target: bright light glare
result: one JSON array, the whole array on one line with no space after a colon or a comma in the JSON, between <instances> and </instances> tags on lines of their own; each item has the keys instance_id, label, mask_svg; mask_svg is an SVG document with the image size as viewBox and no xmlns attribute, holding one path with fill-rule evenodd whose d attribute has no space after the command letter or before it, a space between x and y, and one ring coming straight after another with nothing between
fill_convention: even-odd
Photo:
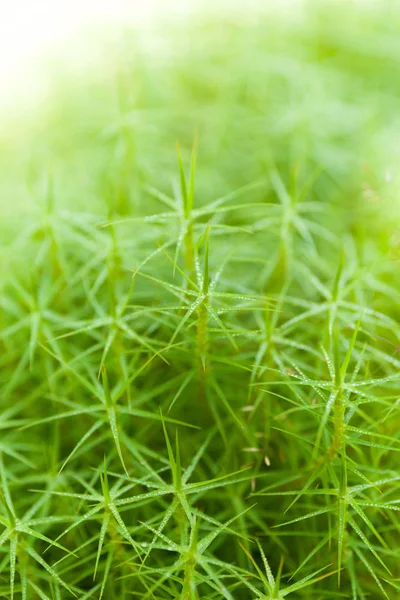
<instances>
[{"instance_id":1,"label":"bright light glare","mask_svg":"<svg viewBox=\"0 0 400 600\"><path fill-rule=\"evenodd\" d=\"M156 4L155 0L138 1L134 0L67 0L37 0L31 3L26 0L16 0L3 7L0 25L0 77L5 78L11 77L14 72L39 56L45 51L66 38L75 31L86 25L118 20L125 17L129 13L137 18L146 18L154 12Z\"/></svg>"},{"instance_id":2,"label":"bright light glare","mask_svg":"<svg viewBox=\"0 0 400 600\"><path fill-rule=\"evenodd\" d=\"M5 98L13 89L15 83L20 84L27 76L33 79L35 67L39 64L42 56L48 54L54 48L61 44L77 31L86 27L128 20L140 25L150 22L156 18L172 18L186 14L206 4L209 10L216 10L230 15L235 8L248 15L252 11L268 9L287 11L289 15L307 0L248 0L244 3L240 0L174 0L11 0L2 6L0 24L0 97ZM371 4L374 0L360 0L362 4Z\"/></svg>"},{"instance_id":3,"label":"bright light glare","mask_svg":"<svg viewBox=\"0 0 400 600\"><path fill-rule=\"evenodd\" d=\"M39 56L67 38L71 34L87 25L94 25L127 19L139 23L145 22L154 18L167 18L185 14L205 5L212 10L220 9L230 14L232 10L239 9L247 13L251 7L256 10L266 6L292 11L295 5L301 4L304 0L248 0L245 4L240 0L220 0L216 2L212 0L33 0L11 0L2 5L0 24L0 76L2 80L10 78L19 69L37 60Z\"/></svg>"}]
</instances>

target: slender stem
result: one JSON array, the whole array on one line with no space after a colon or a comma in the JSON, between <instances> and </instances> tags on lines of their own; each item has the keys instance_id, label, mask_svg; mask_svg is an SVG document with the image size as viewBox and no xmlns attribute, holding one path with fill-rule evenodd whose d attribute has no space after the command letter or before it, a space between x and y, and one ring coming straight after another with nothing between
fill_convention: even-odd
<instances>
[{"instance_id":1,"label":"slender stem","mask_svg":"<svg viewBox=\"0 0 400 600\"><path fill-rule=\"evenodd\" d=\"M206 306L207 298L200 304L198 309L197 330L197 336L196 340L197 344L197 354L199 363L200 371L204 377L207 371L208 364L207 363L208 337L207 330L208 318L208 314Z\"/></svg>"},{"instance_id":2,"label":"slender stem","mask_svg":"<svg viewBox=\"0 0 400 600\"><path fill-rule=\"evenodd\" d=\"M193 230L193 226L191 221L189 221L187 227L186 232L184 237L185 255L185 265L188 276L192 277L194 270L194 251Z\"/></svg>"},{"instance_id":3,"label":"slender stem","mask_svg":"<svg viewBox=\"0 0 400 600\"><path fill-rule=\"evenodd\" d=\"M329 449L328 453L331 460L343 449L344 437L344 411L343 392L341 386L337 392L334 404L333 411L334 432L332 442Z\"/></svg>"}]
</instances>

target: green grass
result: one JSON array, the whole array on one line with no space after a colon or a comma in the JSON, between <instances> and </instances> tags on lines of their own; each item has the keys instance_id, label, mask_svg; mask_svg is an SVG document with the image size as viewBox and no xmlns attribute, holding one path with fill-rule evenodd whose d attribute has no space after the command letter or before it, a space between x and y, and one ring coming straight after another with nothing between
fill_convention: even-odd
<instances>
[{"instance_id":1,"label":"green grass","mask_svg":"<svg viewBox=\"0 0 400 600\"><path fill-rule=\"evenodd\" d=\"M127 29L106 33L100 65L76 72L67 65L48 71L52 89L41 107L13 121L2 135L1 215L0 528L0 597L8 599L81 598L172 600L350 598L355 600L396 599L400 591L399 515L400 389L398 145L400 126L398 117L400 12L393 3L369 9L346 3L308 3L305 12L271 13L257 18L251 9L239 20L234 12L212 17L206 10L193 18L144 32Z\"/></svg>"}]
</instances>

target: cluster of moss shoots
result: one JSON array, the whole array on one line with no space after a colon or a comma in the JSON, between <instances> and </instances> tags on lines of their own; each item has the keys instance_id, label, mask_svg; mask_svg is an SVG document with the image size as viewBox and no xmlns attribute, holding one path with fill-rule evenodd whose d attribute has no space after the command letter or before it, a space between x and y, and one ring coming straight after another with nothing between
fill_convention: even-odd
<instances>
[{"instance_id":1,"label":"cluster of moss shoots","mask_svg":"<svg viewBox=\"0 0 400 600\"><path fill-rule=\"evenodd\" d=\"M5 254L1 293L0 532L0 597L18 599L199 600L368 599L397 598L400 592L399 515L399 337L395 263L386 257L381 229L355 201L344 212L329 169L304 161L266 158L257 163L258 175L216 197L220 181L206 179L220 167L211 161L213 133L206 144L205 177L201 186L202 137L193 148L183 143L168 177L173 179L172 191L154 177L130 179L137 160L133 146L135 114L127 112L116 124L117 169L108 185L102 210L72 209L57 199L61 184L42 165L39 210L18 232ZM241 161L220 166L235 179L235 171L251 172L244 152ZM362 219L371 236L361 234Z\"/></svg>"}]
</instances>

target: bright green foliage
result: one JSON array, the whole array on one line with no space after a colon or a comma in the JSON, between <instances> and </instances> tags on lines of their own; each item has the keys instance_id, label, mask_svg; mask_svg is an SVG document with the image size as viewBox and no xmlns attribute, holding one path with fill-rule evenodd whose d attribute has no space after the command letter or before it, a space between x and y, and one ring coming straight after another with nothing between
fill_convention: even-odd
<instances>
[{"instance_id":1,"label":"bright green foliage","mask_svg":"<svg viewBox=\"0 0 400 600\"><path fill-rule=\"evenodd\" d=\"M200 16L153 32L119 31L109 36L105 64L82 79L58 74L44 111L14 126L2 155L1 198L0 377L0 597L7 599L203 600L364 599L397 598L400 590L400 401L400 313L398 169L399 9L382 1L379 10L345 3L309 3L303 12L255 16ZM155 35L158 51L149 50L147 35Z\"/></svg>"}]
</instances>

